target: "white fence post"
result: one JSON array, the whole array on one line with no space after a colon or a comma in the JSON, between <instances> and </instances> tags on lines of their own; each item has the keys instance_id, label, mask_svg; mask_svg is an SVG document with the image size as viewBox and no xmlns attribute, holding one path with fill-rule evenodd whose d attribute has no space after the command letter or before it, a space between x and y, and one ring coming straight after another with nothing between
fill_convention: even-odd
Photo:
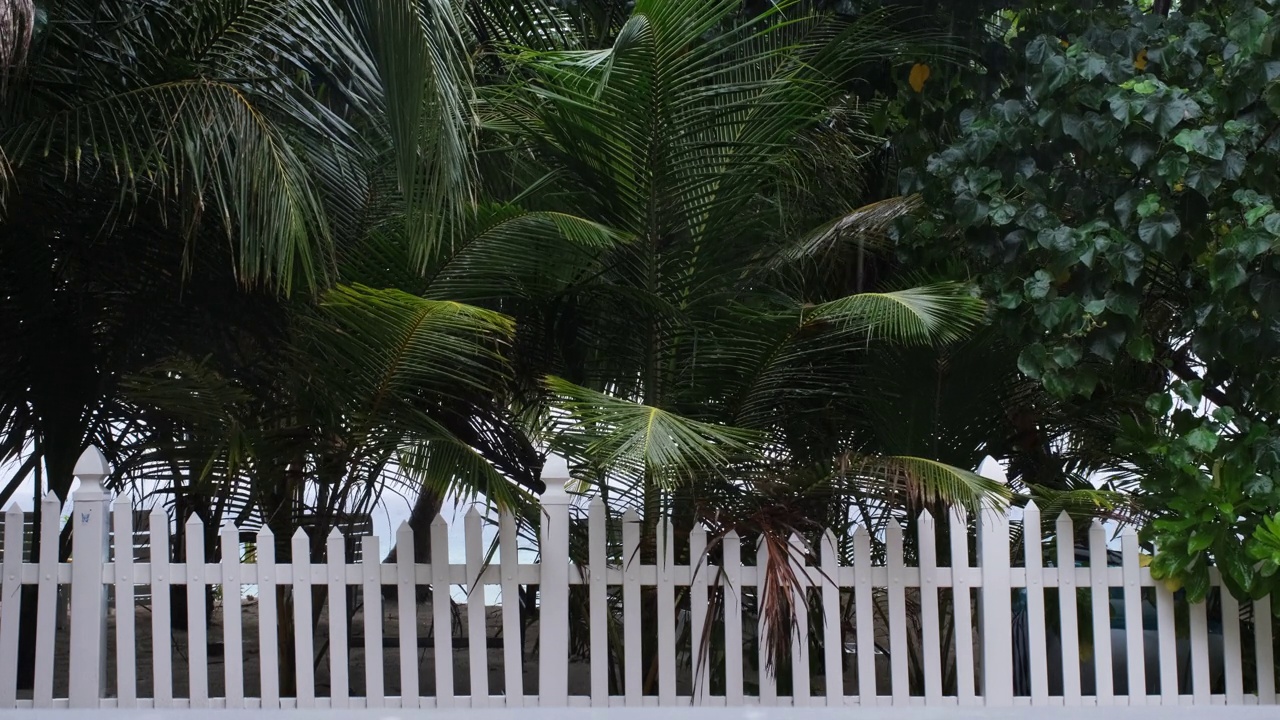
<instances>
[{"instance_id":1,"label":"white fence post","mask_svg":"<svg viewBox=\"0 0 1280 720\"><path fill-rule=\"evenodd\" d=\"M90 445L77 463L72 473L81 480L80 488L73 494L74 509L72 537L72 563L69 706L73 708L97 708L103 692L105 681L105 594L103 580L103 566L107 559L106 526L107 496L100 482L110 473L107 462L100 450ZM42 638L41 642L52 642L52 637Z\"/></svg>"},{"instance_id":2,"label":"white fence post","mask_svg":"<svg viewBox=\"0 0 1280 720\"><path fill-rule=\"evenodd\" d=\"M566 706L568 702L567 674L568 670L569 530L569 499L564 485L569 479L567 464L563 459L549 454L541 476L547 487L541 499L542 513L542 524L540 536L540 566L539 655L539 704L543 706Z\"/></svg>"},{"instance_id":3,"label":"white fence post","mask_svg":"<svg viewBox=\"0 0 1280 720\"><path fill-rule=\"evenodd\" d=\"M987 706L1007 706L1012 704L1012 634L1011 579L1009 545L1010 536L1008 516L1004 509L984 501L979 517L979 555L982 575L981 606L982 667L981 672L984 701Z\"/></svg>"}]
</instances>

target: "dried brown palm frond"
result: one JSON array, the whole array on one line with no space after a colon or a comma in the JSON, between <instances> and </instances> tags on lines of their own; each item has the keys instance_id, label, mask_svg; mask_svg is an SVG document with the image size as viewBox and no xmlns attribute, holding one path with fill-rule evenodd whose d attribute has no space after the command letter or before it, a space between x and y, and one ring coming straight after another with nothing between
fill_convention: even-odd
<instances>
[{"instance_id":1,"label":"dried brown palm frond","mask_svg":"<svg viewBox=\"0 0 1280 720\"><path fill-rule=\"evenodd\" d=\"M9 74L20 66L24 60L34 29L35 10L33 0L0 0L0 94L4 91Z\"/></svg>"}]
</instances>

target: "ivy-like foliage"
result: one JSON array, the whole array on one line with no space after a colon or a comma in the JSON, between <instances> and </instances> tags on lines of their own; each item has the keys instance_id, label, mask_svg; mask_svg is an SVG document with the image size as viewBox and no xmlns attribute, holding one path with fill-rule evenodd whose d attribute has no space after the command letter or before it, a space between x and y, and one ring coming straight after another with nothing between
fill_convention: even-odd
<instances>
[{"instance_id":1,"label":"ivy-like foliage","mask_svg":"<svg viewBox=\"0 0 1280 720\"><path fill-rule=\"evenodd\" d=\"M1152 574L1183 585L1193 601L1207 595L1211 563L1221 568L1225 585L1238 597L1261 597L1280 586L1280 294L1280 8L1275 0L1231 0L1164 17L1128 3L1075 9L1078 3L1045 3L1018 16L1006 41L1023 60L996 92L961 114L957 138L918 171L903 173L903 190L922 193L931 212L901 229L902 251L920 258L962 254L994 303L998 321L1021 342L1019 368L1065 402L1106 402L1140 393L1120 414L1115 437L1105 452L1140 479L1142 501L1155 517L1143 536L1158 547ZM1134 384L1134 368L1145 371L1149 382Z\"/></svg>"}]
</instances>

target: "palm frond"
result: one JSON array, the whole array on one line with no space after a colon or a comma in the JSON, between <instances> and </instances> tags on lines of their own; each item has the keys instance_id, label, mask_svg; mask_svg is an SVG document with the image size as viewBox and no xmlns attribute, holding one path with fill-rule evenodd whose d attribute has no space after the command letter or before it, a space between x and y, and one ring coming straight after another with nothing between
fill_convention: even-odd
<instances>
[{"instance_id":1,"label":"palm frond","mask_svg":"<svg viewBox=\"0 0 1280 720\"><path fill-rule=\"evenodd\" d=\"M503 363L497 346L515 331L511 319L499 313L454 302L423 299L394 289L376 289L356 285L337 287L325 294L319 308L321 322L314 322L308 344L319 370L335 380L330 389L349 399L359 411L377 414L385 404L396 405L407 402L426 389L445 397L467 397L469 393L490 393Z\"/></svg>"},{"instance_id":2,"label":"palm frond","mask_svg":"<svg viewBox=\"0 0 1280 720\"><path fill-rule=\"evenodd\" d=\"M1006 506L1012 495L1007 485L981 476L973 472L925 458L906 456L870 456L848 455L841 459L841 464L836 468L835 479L857 489L863 494L889 501L900 507L908 505L923 507L939 504L960 506L973 510L980 508L983 501L991 501L998 507Z\"/></svg>"},{"instance_id":3,"label":"palm frond","mask_svg":"<svg viewBox=\"0 0 1280 720\"><path fill-rule=\"evenodd\" d=\"M382 89L385 115L399 186L405 201L405 219L416 266L422 267L447 239L443 232L454 226L474 200L475 165L473 157L476 123L472 112L473 79L464 36L466 21L458 4L443 0L428 0L419 4L359 0L358 14L364 21Z\"/></svg>"},{"instance_id":4,"label":"palm frond","mask_svg":"<svg viewBox=\"0 0 1280 720\"><path fill-rule=\"evenodd\" d=\"M559 432L558 445L574 457L583 458L598 470L622 478L640 479L648 477L668 488L702 475L725 472L739 456L752 453L761 438L751 431L692 420L658 408L630 401L578 386L558 378L548 377L545 382L563 416L555 419Z\"/></svg>"},{"instance_id":5,"label":"palm frond","mask_svg":"<svg viewBox=\"0 0 1280 720\"><path fill-rule=\"evenodd\" d=\"M829 325L840 335L882 339L909 344L921 344L953 341L961 338L981 320L986 308L985 303L960 283L939 283L934 285L880 293L861 293L817 305L806 313L806 323L821 323Z\"/></svg>"}]
</instances>

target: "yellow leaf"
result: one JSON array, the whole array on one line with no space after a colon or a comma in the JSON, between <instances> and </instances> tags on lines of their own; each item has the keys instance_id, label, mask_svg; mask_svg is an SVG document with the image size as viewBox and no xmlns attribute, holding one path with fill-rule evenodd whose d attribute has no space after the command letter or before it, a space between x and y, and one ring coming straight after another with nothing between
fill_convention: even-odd
<instances>
[{"instance_id":1,"label":"yellow leaf","mask_svg":"<svg viewBox=\"0 0 1280 720\"><path fill-rule=\"evenodd\" d=\"M1184 190L1185 186L1182 181L1179 181L1174 184L1173 188L1174 192L1181 192Z\"/></svg>"},{"instance_id":2,"label":"yellow leaf","mask_svg":"<svg viewBox=\"0 0 1280 720\"><path fill-rule=\"evenodd\" d=\"M1153 557L1144 553L1138 555L1138 563L1140 567L1147 567L1152 563Z\"/></svg>"},{"instance_id":3,"label":"yellow leaf","mask_svg":"<svg viewBox=\"0 0 1280 720\"><path fill-rule=\"evenodd\" d=\"M1148 57L1148 52L1145 47L1138 52L1134 62L1135 68L1140 72L1145 71L1148 64L1147 55Z\"/></svg>"},{"instance_id":4,"label":"yellow leaf","mask_svg":"<svg viewBox=\"0 0 1280 720\"><path fill-rule=\"evenodd\" d=\"M1164 587L1171 593L1175 593L1182 588L1182 581L1175 577L1171 577L1164 580L1163 583Z\"/></svg>"},{"instance_id":5,"label":"yellow leaf","mask_svg":"<svg viewBox=\"0 0 1280 720\"><path fill-rule=\"evenodd\" d=\"M930 76L931 72L930 67L922 63L918 63L912 66L909 77L909 83L913 90L918 93L922 92L924 84Z\"/></svg>"}]
</instances>

